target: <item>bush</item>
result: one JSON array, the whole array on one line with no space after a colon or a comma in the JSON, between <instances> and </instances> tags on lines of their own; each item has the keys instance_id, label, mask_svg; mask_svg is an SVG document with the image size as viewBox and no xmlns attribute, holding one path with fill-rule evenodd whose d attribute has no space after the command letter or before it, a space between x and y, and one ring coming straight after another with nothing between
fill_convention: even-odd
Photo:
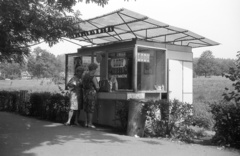
<instances>
[{"instance_id":1,"label":"bush","mask_svg":"<svg viewBox=\"0 0 240 156\"><path fill-rule=\"evenodd\" d=\"M51 112L50 113L48 113L52 115L50 119L54 121L60 122L65 121L67 120L68 116L68 112L70 104L69 101L69 97L67 96L63 96L62 94L56 93L54 94L52 94L50 101L49 109L47 109Z\"/></svg>"},{"instance_id":2,"label":"bush","mask_svg":"<svg viewBox=\"0 0 240 156\"><path fill-rule=\"evenodd\" d=\"M58 93L51 93L47 92L39 93L32 93L30 94L26 92L28 91L22 92L18 92L0 91L0 110L5 111L17 112L23 115L33 116L42 119L44 119L57 122L63 122L67 120L69 103L69 98L67 95L63 95Z\"/></svg>"},{"instance_id":3,"label":"bush","mask_svg":"<svg viewBox=\"0 0 240 156\"><path fill-rule=\"evenodd\" d=\"M190 104L180 102L177 100L172 100L174 101L170 101L170 109L168 125L168 129L167 134L175 138L178 138L182 140L187 140L191 139L191 130L188 126L192 125L192 105Z\"/></svg>"},{"instance_id":4,"label":"bush","mask_svg":"<svg viewBox=\"0 0 240 156\"><path fill-rule=\"evenodd\" d=\"M231 147L235 147L240 148L240 107L233 102L228 102L224 100L223 100L219 102L221 103L213 103L211 106L213 115L216 122L214 126L214 129L216 133L213 139L214 142L220 145L230 145Z\"/></svg>"},{"instance_id":5,"label":"bush","mask_svg":"<svg viewBox=\"0 0 240 156\"><path fill-rule=\"evenodd\" d=\"M17 104L18 92L16 91L8 92L10 91L1 91L0 94L0 110L9 111L16 111L18 110L17 106L18 108Z\"/></svg>"},{"instance_id":6,"label":"bush","mask_svg":"<svg viewBox=\"0 0 240 156\"><path fill-rule=\"evenodd\" d=\"M146 101L143 107L143 111L147 111L147 122L145 130L145 135L148 136L156 136L176 138L182 140L191 140L194 136L190 127L192 124L192 105L190 104L180 102L177 100L170 101L166 100L160 100L156 101ZM161 111L157 114L157 110Z\"/></svg>"},{"instance_id":7,"label":"bush","mask_svg":"<svg viewBox=\"0 0 240 156\"><path fill-rule=\"evenodd\" d=\"M43 119L47 117L46 110L47 105L49 105L49 102L51 95L52 94L45 92L41 93L32 93L30 97L30 100L29 101L31 106L30 107L30 111L29 115L34 116L36 116Z\"/></svg>"},{"instance_id":8,"label":"bush","mask_svg":"<svg viewBox=\"0 0 240 156\"><path fill-rule=\"evenodd\" d=\"M230 146L240 148L240 95L240 50L237 55L237 59L235 63L236 67L230 67L228 73L225 73L222 75L232 81L233 90L232 91L227 88L225 88L225 93L223 93L223 100L218 103L214 102L211 106L213 115L214 115L214 119L216 120L216 123L214 127L216 134L213 139L213 141L219 144L229 145Z\"/></svg>"},{"instance_id":9,"label":"bush","mask_svg":"<svg viewBox=\"0 0 240 156\"><path fill-rule=\"evenodd\" d=\"M204 127L203 128L211 130L212 129L214 125L214 121L213 116L211 112L211 109L208 103L204 102L195 102L193 105L193 124L200 127Z\"/></svg>"},{"instance_id":10,"label":"bush","mask_svg":"<svg viewBox=\"0 0 240 156\"><path fill-rule=\"evenodd\" d=\"M62 122L66 120L67 120L67 115L69 104L69 100L68 96L63 96L62 94L56 93L52 94L48 92L44 92L42 93L33 93L30 98L31 110L29 115L38 117L42 119L46 119L52 121Z\"/></svg>"}]
</instances>

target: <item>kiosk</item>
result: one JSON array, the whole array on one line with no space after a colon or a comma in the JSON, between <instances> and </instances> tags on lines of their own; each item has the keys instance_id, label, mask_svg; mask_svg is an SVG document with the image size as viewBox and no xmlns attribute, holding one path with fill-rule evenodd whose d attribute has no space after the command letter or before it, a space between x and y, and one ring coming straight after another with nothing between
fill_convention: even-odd
<instances>
[{"instance_id":1,"label":"kiosk","mask_svg":"<svg viewBox=\"0 0 240 156\"><path fill-rule=\"evenodd\" d=\"M99 124L113 126L120 125L115 121L117 104L132 99L177 99L183 102L192 103L193 97L192 85L193 71L193 57L192 48L218 45L218 43L203 37L187 30L171 26L126 9L121 9L114 12L80 22L75 25L80 28L78 32L71 34L71 38L77 41L89 43L79 48L76 53L72 53L66 54L66 83L73 76L74 70L78 63L85 66L92 62L98 63L99 67L96 75L99 80L108 79L110 74L117 78L118 85L118 90L109 92L98 92L98 107L95 114L94 121Z\"/></svg>"}]
</instances>

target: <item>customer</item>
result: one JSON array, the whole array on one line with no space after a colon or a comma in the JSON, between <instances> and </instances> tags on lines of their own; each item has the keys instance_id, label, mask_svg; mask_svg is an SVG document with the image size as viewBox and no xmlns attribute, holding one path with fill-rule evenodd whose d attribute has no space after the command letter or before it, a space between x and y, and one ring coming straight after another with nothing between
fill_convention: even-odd
<instances>
[{"instance_id":1,"label":"customer","mask_svg":"<svg viewBox=\"0 0 240 156\"><path fill-rule=\"evenodd\" d=\"M81 105L83 104L83 97L82 92L83 94L82 87L82 76L84 72L84 67L80 66L75 69L75 73L74 77L71 78L67 85L67 86L70 91L70 109L68 119L65 125L70 125L73 114L75 113L75 119L74 124L79 126L78 119L80 112Z\"/></svg>"},{"instance_id":2,"label":"customer","mask_svg":"<svg viewBox=\"0 0 240 156\"><path fill-rule=\"evenodd\" d=\"M96 94L99 89L99 85L97 80L95 76L96 68L97 70L98 66L96 63L92 63L88 66L89 72L84 75L83 80L83 86L84 92L83 96L84 104L84 109L86 114L85 119L85 126L87 127L94 128L96 127L92 124L94 109L95 111L96 99Z\"/></svg>"}]
</instances>

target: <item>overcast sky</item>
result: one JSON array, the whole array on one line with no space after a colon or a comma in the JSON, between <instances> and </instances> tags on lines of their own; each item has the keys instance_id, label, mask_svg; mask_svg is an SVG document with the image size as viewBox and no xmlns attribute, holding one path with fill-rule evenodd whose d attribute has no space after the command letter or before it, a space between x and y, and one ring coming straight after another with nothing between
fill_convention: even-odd
<instances>
[{"instance_id":1,"label":"overcast sky","mask_svg":"<svg viewBox=\"0 0 240 156\"><path fill-rule=\"evenodd\" d=\"M202 36L210 39L221 44L216 46L201 48L194 48L193 53L194 57L199 57L203 51L207 50L211 50L216 58L236 58L237 51L240 51L240 0L131 0L127 1L121 0L109 0L109 2L106 6L102 7L95 4L91 4L79 3L75 8L81 11L82 19L87 19L102 15L119 9L124 8L128 9L164 23L177 27L189 30ZM42 44L36 45L56 55L68 53L72 53L77 51L78 46L68 42L61 42L56 45L50 48L46 44ZM32 47L35 48L36 46Z\"/></svg>"}]
</instances>

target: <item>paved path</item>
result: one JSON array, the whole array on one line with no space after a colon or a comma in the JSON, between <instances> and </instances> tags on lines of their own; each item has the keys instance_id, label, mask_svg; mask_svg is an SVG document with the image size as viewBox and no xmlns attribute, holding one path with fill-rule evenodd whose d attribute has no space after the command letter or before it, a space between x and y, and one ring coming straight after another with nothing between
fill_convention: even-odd
<instances>
[{"instance_id":1,"label":"paved path","mask_svg":"<svg viewBox=\"0 0 240 156\"><path fill-rule=\"evenodd\" d=\"M0 112L0 156L155 156L159 155L164 156L239 156L240 153L235 150L221 150L216 147L205 146L193 144L186 144L160 139L138 138L115 134L100 130L95 130L79 127L73 127L63 126L62 124L39 120L5 112Z\"/></svg>"}]
</instances>

